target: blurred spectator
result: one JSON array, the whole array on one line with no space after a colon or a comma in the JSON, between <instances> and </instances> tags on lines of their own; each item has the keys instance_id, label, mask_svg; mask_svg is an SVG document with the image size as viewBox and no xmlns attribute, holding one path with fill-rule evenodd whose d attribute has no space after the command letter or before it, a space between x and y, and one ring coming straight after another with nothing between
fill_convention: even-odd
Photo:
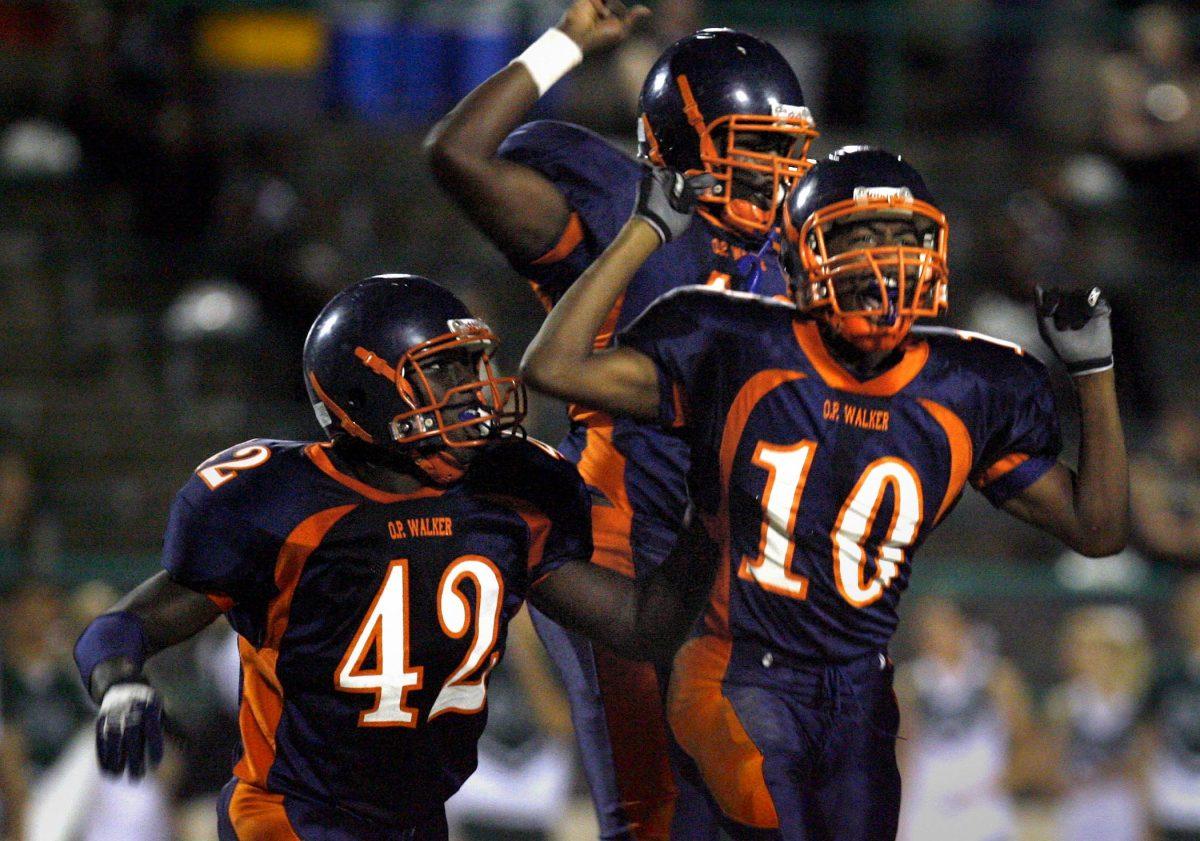
<instances>
[{"instance_id":1,"label":"blurred spectator","mask_svg":"<svg viewBox=\"0 0 1200 841\"><path fill-rule=\"evenodd\" d=\"M1178 638L1169 660L1162 669L1148 706L1150 716L1148 781L1150 811L1156 838L1162 841L1197 841L1200 837L1200 575L1191 575L1179 586L1174 605L1173 622Z\"/></svg>"},{"instance_id":2,"label":"blurred spectator","mask_svg":"<svg viewBox=\"0 0 1200 841\"><path fill-rule=\"evenodd\" d=\"M1178 10L1166 4L1147 4L1136 11L1131 19L1130 48L1109 57L1100 70L1102 96L1101 140L1123 169L1136 192L1134 197L1139 216L1154 226L1152 235L1167 241L1176 255L1194 259L1200 256L1200 221L1195 213L1178 213L1200 193L1200 68L1194 60L1184 18Z\"/></svg>"},{"instance_id":3,"label":"blurred spectator","mask_svg":"<svg viewBox=\"0 0 1200 841\"><path fill-rule=\"evenodd\" d=\"M945 123L949 120L960 129L977 123L986 116L983 83L983 76L990 54L970 36L981 27L987 3L981 0L910 0L905 5L905 14L917 19L937 20L937 26L916 27L905 41L905 67L912 81L906 88L908 95L906 119L913 124Z\"/></svg>"},{"instance_id":4,"label":"blurred spectator","mask_svg":"<svg viewBox=\"0 0 1200 841\"><path fill-rule=\"evenodd\" d=\"M8 569L7 578L20 572L45 574L55 569L59 561L61 536L59 523L45 497L45 490L37 480L27 450L10 442L0 442L0 569Z\"/></svg>"},{"instance_id":5,"label":"blurred spectator","mask_svg":"<svg viewBox=\"0 0 1200 841\"><path fill-rule=\"evenodd\" d=\"M3 707L0 705L0 840L5 841L21 841L24 835L24 820L27 796L27 784L24 763L24 744L19 732L4 727Z\"/></svg>"},{"instance_id":6,"label":"blurred spectator","mask_svg":"<svg viewBox=\"0 0 1200 841\"><path fill-rule=\"evenodd\" d=\"M17 582L3 600L7 607L3 617L3 689L5 725L20 730L24 737L27 761L35 776L50 767L66 744L85 722L90 723L91 711L69 658L70 642L67 638L64 613L65 593L61 587L47 580L28 578Z\"/></svg>"},{"instance_id":7,"label":"blurred spectator","mask_svg":"<svg viewBox=\"0 0 1200 841\"><path fill-rule=\"evenodd\" d=\"M174 761L167 767L165 785L174 801L211 819L219 791L229 780L240 743L237 718L240 701L238 683L240 672L237 637L227 622L219 620L185 643L162 652L149 664L149 673L154 686L159 689L169 712L166 730Z\"/></svg>"},{"instance_id":8,"label":"blurred spectator","mask_svg":"<svg viewBox=\"0 0 1200 841\"><path fill-rule=\"evenodd\" d=\"M901 769L905 785L899 838L907 840L952 839L956 841L1001 841L1015 837L1013 805L1009 792L1013 746L1028 745L1032 727L1030 704L1021 674L1008 662L997 656L955 603L929 596L918 604L916 613L917 657L897 671L896 692L901 705Z\"/></svg>"},{"instance_id":9,"label":"blurred spectator","mask_svg":"<svg viewBox=\"0 0 1200 841\"><path fill-rule=\"evenodd\" d=\"M1068 221L1040 191L1031 189L1012 193L1003 206L1003 212L994 216L980 244L983 259L980 264L983 288L971 305L967 322L970 329L998 338L1016 343L1048 365L1053 363L1055 358L1038 333L1033 307L1035 286L1072 285L1072 267L1065 262L1070 234Z\"/></svg>"},{"instance_id":10,"label":"blurred spectator","mask_svg":"<svg viewBox=\"0 0 1200 841\"><path fill-rule=\"evenodd\" d=\"M0 553L19 556L25 555L30 543L33 519L33 481L27 460L22 452L7 446L0 450Z\"/></svg>"},{"instance_id":11,"label":"blurred spectator","mask_svg":"<svg viewBox=\"0 0 1200 841\"><path fill-rule=\"evenodd\" d=\"M1021 190L1009 195L1000 214L991 214L979 246L981 259L976 269L982 290L971 303L966 325L970 329L1017 344L1050 367L1056 395L1067 419L1073 417L1074 397L1065 372L1039 335L1034 310L1036 286L1072 288L1101 281L1094 256L1082 243L1072 221L1050 197L1063 189L1064 174L1056 172L1047 173L1052 182L1044 187ZM1148 369L1145 326L1141 321L1136 299L1106 285L1103 289L1114 310L1112 318L1114 349L1117 360L1118 392L1124 411L1142 417L1152 412L1155 402L1153 377Z\"/></svg>"},{"instance_id":12,"label":"blurred spectator","mask_svg":"<svg viewBox=\"0 0 1200 841\"><path fill-rule=\"evenodd\" d=\"M1134 536L1140 546L1156 560L1191 566L1200 564L1200 416L1189 406L1177 402L1162 413L1149 446L1134 454L1131 460L1131 508Z\"/></svg>"},{"instance_id":13,"label":"blurred spectator","mask_svg":"<svg viewBox=\"0 0 1200 841\"><path fill-rule=\"evenodd\" d=\"M78 16L75 48L79 83L68 111L69 124L80 138L87 173L102 186L119 186L131 192L136 206L136 223L141 233L176 246L195 240L206 229L219 182L220 162L205 135L199 99L201 80L194 56L189 16L160 17L149 0L120 0Z\"/></svg>"},{"instance_id":14,"label":"blurred spectator","mask_svg":"<svg viewBox=\"0 0 1200 841\"><path fill-rule=\"evenodd\" d=\"M1151 656L1142 620L1131 608L1117 606L1092 606L1075 610L1065 618L1059 644L1066 680L1053 690L1047 702L1051 751L1046 754L1048 781L1060 792L1057 839L1061 841L1141 841L1145 834L1146 812L1137 771L1141 762L1137 754L1136 725L1148 682Z\"/></svg>"},{"instance_id":15,"label":"blurred spectator","mask_svg":"<svg viewBox=\"0 0 1200 841\"><path fill-rule=\"evenodd\" d=\"M128 777L114 778L100 774L95 758L95 741L92 708L89 700L83 723L63 743L54 763L36 778L31 798L26 836L29 841L125 841L134 837L140 841L171 841L171 824L166 801L158 775L152 774L137 782ZM69 661L70 644L87 623L111 607L118 594L113 587L93 580L78 587L63 604L59 621L64 632L64 652L60 659ZM72 663L67 666L72 687L77 696L82 690Z\"/></svg>"}]
</instances>

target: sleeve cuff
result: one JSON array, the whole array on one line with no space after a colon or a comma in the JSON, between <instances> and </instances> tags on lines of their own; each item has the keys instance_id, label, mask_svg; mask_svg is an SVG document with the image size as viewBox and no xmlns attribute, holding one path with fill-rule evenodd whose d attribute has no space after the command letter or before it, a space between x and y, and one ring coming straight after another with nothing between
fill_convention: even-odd
<instances>
[{"instance_id":1,"label":"sleeve cuff","mask_svg":"<svg viewBox=\"0 0 1200 841\"><path fill-rule=\"evenodd\" d=\"M1028 456L1024 454L1012 454L999 460L972 483L994 506L999 507L1029 487L1044 475L1057 463L1056 459L1043 456Z\"/></svg>"}]
</instances>

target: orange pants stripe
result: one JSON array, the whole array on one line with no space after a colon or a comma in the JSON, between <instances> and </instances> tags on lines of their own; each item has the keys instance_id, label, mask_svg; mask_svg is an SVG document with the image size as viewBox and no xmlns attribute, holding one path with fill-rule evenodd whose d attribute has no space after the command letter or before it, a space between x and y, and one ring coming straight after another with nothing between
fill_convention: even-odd
<instances>
[{"instance_id":1,"label":"orange pants stripe","mask_svg":"<svg viewBox=\"0 0 1200 841\"><path fill-rule=\"evenodd\" d=\"M779 828L778 817L763 774L763 756L750 738L731 704L723 695L721 686L730 658L731 642L706 634L691 640L681 648L675 659L667 704L669 724L678 743L695 762L710 792L726 816L743 825L764 829Z\"/></svg>"}]
</instances>

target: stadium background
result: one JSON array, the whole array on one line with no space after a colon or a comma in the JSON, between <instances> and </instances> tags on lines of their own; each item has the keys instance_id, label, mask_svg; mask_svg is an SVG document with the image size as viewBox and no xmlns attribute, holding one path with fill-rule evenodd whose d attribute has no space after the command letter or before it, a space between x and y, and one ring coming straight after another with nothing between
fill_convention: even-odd
<instances>
[{"instance_id":1,"label":"stadium background","mask_svg":"<svg viewBox=\"0 0 1200 841\"><path fill-rule=\"evenodd\" d=\"M0 800L9 815L50 801L61 825L40 838L211 838L208 796L228 770L230 684L225 640L213 631L157 668L176 729L175 750L151 796L95 793L69 739L91 719L69 664L69 646L83 622L156 567L156 550L172 495L194 465L213 452L249 437L307 438L317 434L299 377L299 353L307 325L330 294L357 278L388 271L420 272L453 288L505 338L500 358L511 370L542 316L534 296L437 190L421 157L420 140L430 123L556 19L565 3L552 0L269 2L44 2L0 1L0 567L4 665ZM1070 659L1072 617L1095 618L1100 635L1142 663L1129 691L1138 695L1180 646L1171 606L1200 558L1200 349L1195 327L1200 291L1200 64L1200 11L1094 0L659 1L654 19L625 46L577 71L541 102L536 115L574 119L630 147L637 89L656 53L700 25L732 25L769 38L794 64L822 133L815 154L863 141L899 150L922 171L951 220L951 324L1015 340L1042 356L1027 298L1034 283L1100 284L1114 301L1119 385L1134 466L1135 539L1123 556L1094 563L1069 554L970 495L921 553L908 607L924 592L950 597L967 611L976 646L1009 658L1023 675L1039 715L1026 737L1040 758L1018 780L1024 838L1056 838L1055 810L1076 784L1048 735L1055 687L1079 672ZM571 778L563 711L535 648L519 645L514 665L498 677L489 750L502 791L460 830L469 838L533 838L553 823L562 837L587 837L588 810ZM550 442L565 429L559 406L536 399L528 428ZM126 813L150 815L143 829L123 828L95 804L132 797ZM516 790L549 806L508 817L498 805ZM1140 786L1133 749L1109 775ZM919 644L910 619L895 647L902 662ZM64 768L73 784L47 795ZM1071 417L1070 391L1060 380L1063 411Z\"/></svg>"}]
</instances>

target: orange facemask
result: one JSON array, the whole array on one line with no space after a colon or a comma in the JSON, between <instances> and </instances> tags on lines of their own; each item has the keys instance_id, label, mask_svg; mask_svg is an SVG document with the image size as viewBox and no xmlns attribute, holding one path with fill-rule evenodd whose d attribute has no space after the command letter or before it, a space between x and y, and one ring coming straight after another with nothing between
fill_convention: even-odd
<instances>
[{"instance_id":1,"label":"orange facemask","mask_svg":"<svg viewBox=\"0 0 1200 841\"><path fill-rule=\"evenodd\" d=\"M676 78L684 103L684 113L699 137L699 151L703 168L687 170L686 175L709 173L716 177L717 183L698 198L716 213L701 213L744 234L763 237L774 225L782 198L793 183L804 175L813 164L807 157L812 140L818 136L808 107L779 105L773 115L747 114L724 115L706 123L686 76L681 75ZM771 207L765 208L750 199L733 196L735 173L741 171L762 180L762 192L772 197ZM739 137L747 135L780 135L792 139L792 147L787 154L759 151L739 144ZM644 114L638 126L649 148L649 160L655 165L666 166L648 120ZM719 145L716 136L722 135Z\"/></svg>"},{"instance_id":2,"label":"orange facemask","mask_svg":"<svg viewBox=\"0 0 1200 841\"><path fill-rule=\"evenodd\" d=\"M801 266L795 292L797 307L826 320L839 336L865 352L889 351L897 346L907 335L917 318L938 316L948 308L947 222L944 215L931 205L901 194L850 199L821 209L805 219L798 231L790 218L785 220L785 231ZM888 217L902 216L926 223L922 246L890 245L850 249L830 255L824 237L834 223L867 214L877 214Z\"/></svg>"}]
</instances>

